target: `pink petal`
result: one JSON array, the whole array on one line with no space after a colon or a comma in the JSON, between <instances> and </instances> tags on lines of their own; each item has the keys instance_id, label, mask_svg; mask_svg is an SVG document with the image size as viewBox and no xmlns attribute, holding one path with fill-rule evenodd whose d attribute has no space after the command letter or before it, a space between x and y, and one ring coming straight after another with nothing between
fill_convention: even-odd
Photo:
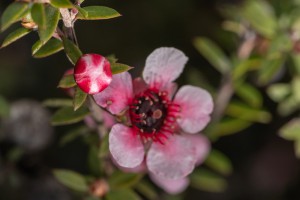
<instances>
[{"instance_id":1,"label":"pink petal","mask_svg":"<svg viewBox=\"0 0 300 200\"><path fill-rule=\"evenodd\" d=\"M209 153L211 148L210 141L204 135L200 134L186 134L185 137L189 138L189 139L192 143L195 149L195 153L197 160L196 165L200 165L206 158Z\"/></svg>"},{"instance_id":2,"label":"pink petal","mask_svg":"<svg viewBox=\"0 0 300 200\"><path fill-rule=\"evenodd\" d=\"M125 109L128 105L130 101L133 96L132 84L132 80L131 76L128 72L125 72L114 75L113 76L112 81L110 85L103 91L100 93L94 95L95 102L102 107L105 108L113 114L118 114Z\"/></svg>"},{"instance_id":3,"label":"pink petal","mask_svg":"<svg viewBox=\"0 0 300 200\"><path fill-rule=\"evenodd\" d=\"M142 173L146 172L147 168L146 169L146 165L144 161L140 164L137 166L133 168L129 168L120 166L115 160L112 156L112 160L113 162L121 171L129 173Z\"/></svg>"},{"instance_id":4,"label":"pink petal","mask_svg":"<svg viewBox=\"0 0 300 200\"><path fill-rule=\"evenodd\" d=\"M155 175L150 173L149 175L151 179L155 184L161 188L166 192L170 194L177 194L182 192L188 187L189 183L189 179L185 177L186 178L177 179L175 180L165 179L159 176L155 176Z\"/></svg>"},{"instance_id":5,"label":"pink petal","mask_svg":"<svg viewBox=\"0 0 300 200\"><path fill-rule=\"evenodd\" d=\"M116 125L116 121L114 117L109 113L103 110L102 116L103 118L103 125L108 129L110 129L115 123Z\"/></svg>"},{"instance_id":6,"label":"pink petal","mask_svg":"<svg viewBox=\"0 0 300 200\"><path fill-rule=\"evenodd\" d=\"M190 139L182 135L173 135L166 140L164 144L157 142L153 143L147 155L146 161L149 171L158 176L168 179L179 179L184 177L191 173L193 170L197 161L195 148L193 144Z\"/></svg>"},{"instance_id":7,"label":"pink petal","mask_svg":"<svg viewBox=\"0 0 300 200\"><path fill-rule=\"evenodd\" d=\"M163 47L155 50L148 56L146 60L146 64L143 73L143 77L147 84L148 84L152 87L162 88L163 87L167 84L177 79L182 72L185 65L188 59L184 54L184 53L179 50L174 48Z\"/></svg>"},{"instance_id":8,"label":"pink petal","mask_svg":"<svg viewBox=\"0 0 300 200\"><path fill-rule=\"evenodd\" d=\"M111 83L112 79L112 74L110 66L110 64L105 57L102 56L97 54L85 54L78 60L75 66L74 71L74 77L76 82L80 89L89 94L95 94L100 92L103 90Z\"/></svg>"},{"instance_id":9,"label":"pink petal","mask_svg":"<svg viewBox=\"0 0 300 200\"><path fill-rule=\"evenodd\" d=\"M115 160L118 164L119 165L123 167L132 168L136 167L141 164L144 158L144 147L139 138L133 131L132 129L128 127L121 124L117 124L112 127L110 134L109 132L109 149L111 154Z\"/></svg>"},{"instance_id":10,"label":"pink petal","mask_svg":"<svg viewBox=\"0 0 300 200\"><path fill-rule=\"evenodd\" d=\"M148 87L148 86L142 78L138 77L137 79L136 77L133 81L133 87L134 95L140 94L141 93L145 91Z\"/></svg>"},{"instance_id":11,"label":"pink petal","mask_svg":"<svg viewBox=\"0 0 300 200\"><path fill-rule=\"evenodd\" d=\"M175 103L181 106L180 118L177 121L179 125L185 132L190 133L195 133L201 131L207 124L210 120L210 114L213 109L213 101L211 95L207 91L202 89L198 87L192 86L187 85L180 88L175 96L174 103Z\"/></svg>"}]
</instances>

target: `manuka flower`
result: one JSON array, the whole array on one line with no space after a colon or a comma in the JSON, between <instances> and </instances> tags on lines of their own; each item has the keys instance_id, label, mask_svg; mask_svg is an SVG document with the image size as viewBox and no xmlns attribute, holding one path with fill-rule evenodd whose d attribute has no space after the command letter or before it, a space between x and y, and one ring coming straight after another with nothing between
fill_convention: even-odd
<instances>
[{"instance_id":1,"label":"manuka flower","mask_svg":"<svg viewBox=\"0 0 300 200\"><path fill-rule=\"evenodd\" d=\"M109 148L112 155L117 164L123 167L130 168L134 168L138 166L145 160L149 172L157 176L168 179L178 179L183 178L193 171L194 167L206 156L202 148L208 149L210 145L203 145L203 141L196 139L187 133L193 134L202 130L210 120L210 114L213 108L213 102L209 93L201 88L187 85L180 88L173 98L176 87L176 84L172 82L181 74L188 59L182 52L174 48L159 48L150 54L146 61L145 68L143 72L143 80L139 78L132 81L130 74L126 72L114 75L111 84L102 92L93 96L97 104L107 109L111 114L126 116L128 120L126 125L119 123L114 125L109 134Z\"/></svg>"}]
</instances>

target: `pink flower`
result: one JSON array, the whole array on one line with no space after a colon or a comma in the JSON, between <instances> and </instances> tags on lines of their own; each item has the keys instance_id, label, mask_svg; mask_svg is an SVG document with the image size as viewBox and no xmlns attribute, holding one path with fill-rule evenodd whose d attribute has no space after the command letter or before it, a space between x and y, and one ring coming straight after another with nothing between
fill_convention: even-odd
<instances>
[{"instance_id":1,"label":"pink flower","mask_svg":"<svg viewBox=\"0 0 300 200\"><path fill-rule=\"evenodd\" d=\"M104 57L100 55L96 54L85 54L78 60L75 66L74 71L74 77L77 84L80 89L85 92L89 94L95 94L100 92L103 90L111 83L112 79L112 74L109 61Z\"/></svg>"},{"instance_id":2,"label":"pink flower","mask_svg":"<svg viewBox=\"0 0 300 200\"><path fill-rule=\"evenodd\" d=\"M123 114L129 117L130 127L119 123L114 125L110 131L109 140L109 148L112 155L115 160L120 166L128 168L134 168L141 164L145 156L147 169L154 175L167 179L180 179L185 177L192 172L194 168L206 155L205 150L200 148L206 141L195 139L186 133L194 134L202 130L210 120L210 114L213 108L213 102L209 93L203 89L189 85L181 87L173 98L173 96L176 86L173 82L181 74L188 59L182 52L174 48L159 48L150 54L146 61L146 65L143 74L144 81L141 79L132 80L130 74L126 72L114 75L111 83L105 90L93 96L97 104L105 108L113 114Z\"/></svg>"}]
</instances>

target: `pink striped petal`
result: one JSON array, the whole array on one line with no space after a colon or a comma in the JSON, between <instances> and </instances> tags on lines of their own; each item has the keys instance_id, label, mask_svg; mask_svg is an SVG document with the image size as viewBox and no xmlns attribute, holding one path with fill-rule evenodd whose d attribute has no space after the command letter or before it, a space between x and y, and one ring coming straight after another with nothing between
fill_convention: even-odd
<instances>
[{"instance_id":1,"label":"pink striped petal","mask_svg":"<svg viewBox=\"0 0 300 200\"><path fill-rule=\"evenodd\" d=\"M121 166L121 167L132 168L136 167L141 164L144 159L144 147L139 138L132 129L128 127L121 124L117 124L112 127L112 128L109 134L109 148L110 152L117 164Z\"/></svg>"},{"instance_id":2,"label":"pink striped petal","mask_svg":"<svg viewBox=\"0 0 300 200\"><path fill-rule=\"evenodd\" d=\"M183 135L175 135L169 137L164 144L157 142L153 143L150 149L147 154L146 163L150 172L157 176L167 179L178 179L183 178L192 172L194 168L197 161L196 153L195 148L191 140Z\"/></svg>"},{"instance_id":3,"label":"pink striped petal","mask_svg":"<svg viewBox=\"0 0 300 200\"><path fill-rule=\"evenodd\" d=\"M179 50L174 48L163 47L155 50L148 56L146 60L146 64L143 73L143 77L147 84L148 84L152 87L160 88L164 88L167 84L173 81L178 78L180 74L181 74L188 59L184 54L183 52Z\"/></svg>"},{"instance_id":4,"label":"pink striped petal","mask_svg":"<svg viewBox=\"0 0 300 200\"><path fill-rule=\"evenodd\" d=\"M189 179L185 177L186 178L177 179L175 180L165 179L161 177L150 173L149 175L151 179L155 184L161 188L166 192L170 194L178 194L182 192L188 187L189 183Z\"/></svg>"},{"instance_id":5,"label":"pink striped petal","mask_svg":"<svg viewBox=\"0 0 300 200\"><path fill-rule=\"evenodd\" d=\"M192 86L187 85L180 88L176 95L175 94L174 103L178 104L181 108L180 117L177 121L179 125L185 132L190 133L196 133L202 130L207 124L210 120L210 115L213 109L213 101L211 95L207 91L202 89L198 87Z\"/></svg>"},{"instance_id":6,"label":"pink striped petal","mask_svg":"<svg viewBox=\"0 0 300 200\"><path fill-rule=\"evenodd\" d=\"M110 85L103 91L100 93L94 95L95 102L102 107L105 108L113 114L118 114L124 110L129 104L130 101L133 97L132 80L131 76L128 72L124 72L114 75L113 76L112 81Z\"/></svg>"},{"instance_id":7,"label":"pink striped petal","mask_svg":"<svg viewBox=\"0 0 300 200\"><path fill-rule=\"evenodd\" d=\"M110 66L110 64L105 57L102 56L97 54L85 54L78 60L75 66L74 71L74 77L76 82L80 89L89 94L95 94L100 92L103 90L111 83L112 79L112 74Z\"/></svg>"}]
</instances>

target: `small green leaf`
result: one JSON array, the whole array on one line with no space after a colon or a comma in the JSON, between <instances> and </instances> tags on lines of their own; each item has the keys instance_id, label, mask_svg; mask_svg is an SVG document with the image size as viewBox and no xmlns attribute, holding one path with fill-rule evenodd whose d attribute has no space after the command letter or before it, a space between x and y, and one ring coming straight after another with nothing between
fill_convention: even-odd
<instances>
[{"instance_id":1,"label":"small green leaf","mask_svg":"<svg viewBox=\"0 0 300 200\"><path fill-rule=\"evenodd\" d=\"M58 52L62 50L63 48L62 42L59 40L55 38L51 38L48 42L43 45L35 50L34 49L35 53L34 52L33 57L38 58L43 58L49 56ZM42 44L42 42L39 43Z\"/></svg>"},{"instance_id":2,"label":"small green leaf","mask_svg":"<svg viewBox=\"0 0 300 200\"><path fill-rule=\"evenodd\" d=\"M290 84L278 83L279 84L274 84L267 88L267 92L269 96L273 101L278 102L279 102L286 98L291 92L291 88Z\"/></svg>"},{"instance_id":3,"label":"small green leaf","mask_svg":"<svg viewBox=\"0 0 300 200\"><path fill-rule=\"evenodd\" d=\"M191 176L191 186L197 189L198 189L210 192L220 192L224 191L227 187L227 182L223 178L216 174L208 170L202 169L197 169L199 170L195 170L193 174Z\"/></svg>"},{"instance_id":4,"label":"small green leaf","mask_svg":"<svg viewBox=\"0 0 300 200\"><path fill-rule=\"evenodd\" d=\"M99 177L101 173L100 163L99 150L95 145L91 145L90 148L88 156L88 160L89 168L93 175Z\"/></svg>"},{"instance_id":5,"label":"small green leaf","mask_svg":"<svg viewBox=\"0 0 300 200\"><path fill-rule=\"evenodd\" d=\"M8 117L9 115L9 104L6 100L5 98L0 95L0 118L4 117Z\"/></svg>"},{"instance_id":6,"label":"small green leaf","mask_svg":"<svg viewBox=\"0 0 300 200\"><path fill-rule=\"evenodd\" d=\"M278 109L278 113L282 116L287 116L291 114L296 111L299 107L299 102L293 97L295 96L290 96L283 100L284 101L279 102L278 108L276 109Z\"/></svg>"},{"instance_id":7,"label":"small green leaf","mask_svg":"<svg viewBox=\"0 0 300 200\"><path fill-rule=\"evenodd\" d=\"M69 170L67 170L57 169L53 171L54 176L58 179L59 182L71 189L81 192L87 192L88 190L88 186L84 177L80 174L76 172Z\"/></svg>"},{"instance_id":8,"label":"small green leaf","mask_svg":"<svg viewBox=\"0 0 300 200\"><path fill-rule=\"evenodd\" d=\"M27 11L28 11L29 5L28 3L18 2L13 2L5 9L1 18L1 31L3 31L7 29L10 25L18 21L24 16L25 16Z\"/></svg>"},{"instance_id":9,"label":"small green leaf","mask_svg":"<svg viewBox=\"0 0 300 200\"><path fill-rule=\"evenodd\" d=\"M138 200L142 199L132 190L128 189L119 189L117 190L110 190L108 194L106 196L106 200Z\"/></svg>"},{"instance_id":10,"label":"small green leaf","mask_svg":"<svg viewBox=\"0 0 300 200\"><path fill-rule=\"evenodd\" d=\"M232 65L230 61L220 48L213 42L207 38L199 37L194 40L194 45L199 52L209 61L212 66L216 68L219 72L223 74L227 73L231 70L232 66L231 68Z\"/></svg>"},{"instance_id":11,"label":"small green leaf","mask_svg":"<svg viewBox=\"0 0 300 200\"><path fill-rule=\"evenodd\" d=\"M31 9L31 16L34 22L38 25L39 29L42 28L40 29L45 29L46 23L46 19L45 4L39 3L34 3Z\"/></svg>"},{"instance_id":12,"label":"small green leaf","mask_svg":"<svg viewBox=\"0 0 300 200\"><path fill-rule=\"evenodd\" d=\"M248 121L247 121L240 119L232 118L228 118L230 119L225 119L223 120L219 123L215 125L209 133L209 135L216 136L224 136L234 134L239 132L249 127L252 124Z\"/></svg>"},{"instance_id":13,"label":"small green leaf","mask_svg":"<svg viewBox=\"0 0 300 200\"><path fill-rule=\"evenodd\" d=\"M247 20L248 20L253 27L257 31L264 36L269 38L275 35L277 30L277 20L274 13L273 8L265 1L259 1L247 0L241 12L242 16Z\"/></svg>"},{"instance_id":14,"label":"small green leaf","mask_svg":"<svg viewBox=\"0 0 300 200\"><path fill-rule=\"evenodd\" d=\"M39 40L33 44L32 49L32 55L34 55L43 45L42 41L40 40Z\"/></svg>"},{"instance_id":15,"label":"small green leaf","mask_svg":"<svg viewBox=\"0 0 300 200\"><path fill-rule=\"evenodd\" d=\"M111 64L116 63L118 60L114 54L113 54L106 56L106 58L110 63Z\"/></svg>"},{"instance_id":16,"label":"small green leaf","mask_svg":"<svg viewBox=\"0 0 300 200\"><path fill-rule=\"evenodd\" d=\"M82 53L78 47L71 41L65 38L63 38L63 43L66 54L70 61L71 62L75 65L77 61L82 55Z\"/></svg>"},{"instance_id":17,"label":"small green leaf","mask_svg":"<svg viewBox=\"0 0 300 200\"><path fill-rule=\"evenodd\" d=\"M300 103L300 89L299 91L300 85L300 77L298 76L297 76L293 78L292 82L291 86L292 84L292 94L296 101Z\"/></svg>"},{"instance_id":18,"label":"small green leaf","mask_svg":"<svg viewBox=\"0 0 300 200\"><path fill-rule=\"evenodd\" d=\"M62 79L60 81L58 85L59 88L70 88L76 86L76 83L74 79L74 75L72 74L68 74L70 75L64 75Z\"/></svg>"},{"instance_id":19,"label":"small green leaf","mask_svg":"<svg viewBox=\"0 0 300 200\"><path fill-rule=\"evenodd\" d=\"M43 106L52 107L63 107L68 106L68 107L73 105L72 102L72 100L70 99L48 99L42 102Z\"/></svg>"},{"instance_id":20,"label":"small green leaf","mask_svg":"<svg viewBox=\"0 0 300 200\"><path fill-rule=\"evenodd\" d=\"M119 171L115 171L111 176L109 180L109 184L111 188L115 189L124 188L128 188L133 186L138 183L140 179L141 179L143 175L142 174L126 173Z\"/></svg>"},{"instance_id":21,"label":"small green leaf","mask_svg":"<svg viewBox=\"0 0 300 200\"><path fill-rule=\"evenodd\" d=\"M51 120L52 125L66 125L76 123L84 119L84 117L88 115L89 114L89 110L85 107L83 107L79 108L76 112L72 107L64 107L56 111L52 117L52 122Z\"/></svg>"},{"instance_id":22,"label":"small green leaf","mask_svg":"<svg viewBox=\"0 0 300 200\"><path fill-rule=\"evenodd\" d=\"M87 93L83 92L79 87L76 87L75 91L75 95L73 101L74 110L76 111L77 110L83 105L86 100L87 96Z\"/></svg>"},{"instance_id":23,"label":"small green leaf","mask_svg":"<svg viewBox=\"0 0 300 200\"><path fill-rule=\"evenodd\" d=\"M142 181L139 181L139 183L135 185L135 189L141 194L146 197L146 198L150 200L154 200L158 199L158 195L152 185L144 180L140 180Z\"/></svg>"},{"instance_id":24,"label":"small green leaf","mask_svg":"<svg viewBox=\"0 0 300 200\"><path fill-rule=\"evenodd\" d=\"M280 128L279 133L280 136L287 140L299 140L300 142L300 118L294 118L282 127Z\"/></svg>"},{"instance_id":25,"label":"small green leaf","mask_svg":"<svg viewBox=\"0 0 300 200\"><path fill-rule=\"evenodd\" d=\"M233 80L237 80L241 78L247 74L247 72L252 71L257 69L260 64L261 60L257 58L252 58L250 59L242 60L240 63L236 64L233 70L232 74Z\"/></svg>"},{"instance_id":26,"label":"small green leaf","mask_svg":"<svg viewBox=\"0 0 300 200\"><path fill-rule=\"evenodd\" d=\"M232 170L232 166L231 162L226 155L225 155L221 152L215 149L212 149L210 153L205 161L205 164L211 168L224 175L228 175L231 174Z\"/></svg>"},{"instance_id":27,"label":"small green leaf","mask_svg":"<svg viewBox=\"0 0 300 200\"><path fill-rule=\"evenodd\" d=\"M59 8L72 8L73 6L73 4L68 0L50 0L50 4L54 7Z\"/></svg>"},{"instance_id":28,"label":"small green leaf","mask_svg":"<svg viewBox=\"0 0 300 200\"><path fill-rule=\"evenodd\" d=\"M226 114L232 117L235 117L244 120L253 122L268 123L271 119L271 114L261 109L255 109L248 106L242 103L238 102L231 102L228 106L226 110Z\"/></svg>"},{"instance_id":29,"label":"small green leaf","mask_svg":"<svg viewBox=\"0 0 300 200\"><path fill-rule=\"evenodd\" d=\"M263 102L263 98L259 90L252 86L252 85L244 83L244 84L238 86L238 88L236 88L236 94L247 103L252 107L256 108L260 108L261 107Z\"/></svg>"},{"instance_id":30,"label":"small green leaf","mask_svg":"<svg viewBox=\"0 0 300 200\"><path fill-rule=\"evenodd\" d=\"M111 63L111 66L112 74L116 74L124 72L129 70L133 68L134 67L131 67L127 65L119 63Z\"/></svg>"},{"instance_id":31,"label":"small green leaf","mask_svg":"<svg viewBox=\"0 0 300 200\"><path fill-rule=\"evenodd\" d=\"M84 16L79 12L78 16L77 17L78 19L91 20L97 20L108 19L117 17L121 16L117 11L111 8L103 6L89 6L87 7L83 7L82 9L86 11L88 13L86 17Z\"/></svg>"},{"instance_id":32,"label":"small green leaf","mask_svg":"<svg viewBox=\"0 0 300 200\"><path fill-rule=\"evenodd\" d=\"M4 40L1 46L1 48L5 47L19 39L31 32L31 31L32 30L28 29L22 27L10 33Z\"/></svg>"},{"instance_id":33,"label":"small green leaf","mask_svg":"<svg viewBox=\"0 0 300 200\"><path fill-rule=\"evenodd\" d=\"M79 12L82 17L83 15L83 18L87 18L88 16L88 12L84 10L84 9L79 6L75 5L77 6L75 6L78 11Z\"/></svg>"},{"instance_id":34,"label":"small green leaf","mask_svg":"<svg viewBox=\"0 0 300 200\"><path fill-rule=\"evenodd\" d=\"M89 132L89 131L88 127L84 126L79 126L81 127L77 127L72 129L65 134L64 135L60 140L59 143L60 146L62 146L68 143L81 136L87 135Z\"/></svg>"},{"instance_id":35,"label":"small green leaf","mask_svg":"<svg viewBox=\"0 0 300 200\"><path fill-rule=\"evenodd\" d=\"M44 43L45 43L51 38L55 31L58 24L60 15L59 10L55 8L50 5L46 5L48 6L45 6L45 12L46 20L44 28L39 26L38 29L39 34L41 42Z\"/></svg>"}]
</instances>

